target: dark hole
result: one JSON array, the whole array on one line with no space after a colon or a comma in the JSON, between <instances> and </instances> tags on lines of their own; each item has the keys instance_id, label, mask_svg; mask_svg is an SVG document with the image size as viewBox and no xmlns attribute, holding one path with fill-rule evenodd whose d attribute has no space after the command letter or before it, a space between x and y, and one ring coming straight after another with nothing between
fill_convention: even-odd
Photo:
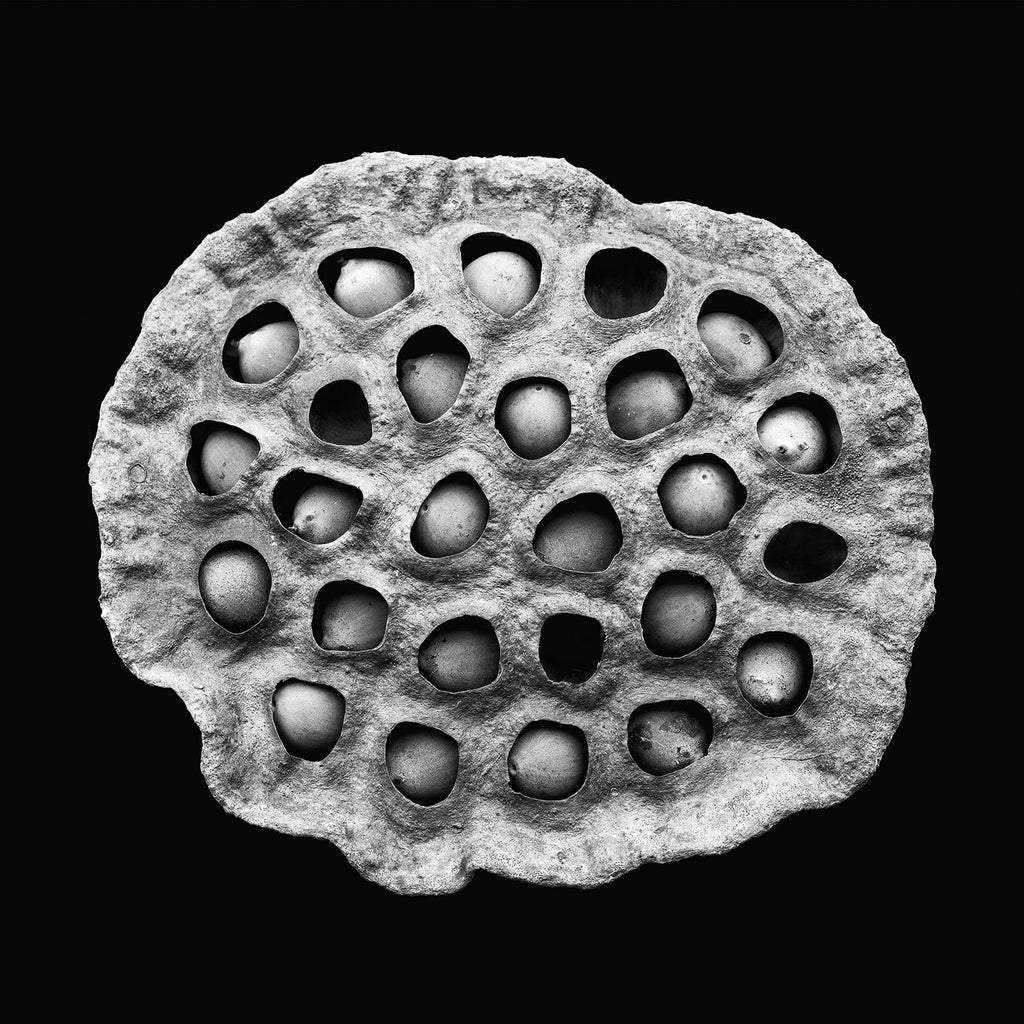
<instances>
[{"instance_id":1,"label":"dark hole","mask_svg":"<svg viewBox=\"0 0 1024 1024\"><path fill-rule=\"evenodd\" d=\"M211 487L202 470L202 455L205 444L214 432L228 432L238 438L240 443L254 446L257 455L260 447L255 437L240 429L222 422L206 421L192 427L190 433L190 446L186 461L186 468L193 486L198 493L210 496L224 493Z\"/></svg>"},{"instance_id":2,"label":"dark hole","mask_svg":"<svg viewBox=\"0 0 1024 1024\"><path fill-rule=\"evenodd\" d=\"M559 613L547 618L542 627L539 646L539 658L546 675L552 680L558 682L582 683L591 677L597 669L603 653L604 631L599 621L587 616L570 613Z\"/></svg>"},{"instance_id":3,"label":"dark hole","mask_svg":"<svg viewBox=\"0 0 1024 1024\"><path fill-rule=\"evenodd\" d=\"M825 463L817 472L823 472L832 467L838 458L842 447L842 434L837 415L831 404L821 396L809 393L794 393L774 403L762 416L777 408L784 407L798 407L812 414L821 424L825 431L827 446Z\"/></svg>"},{"instance_id":4,"label":"dark hole","mask_svg":"<svg viewBox=\"0 0 1024 1024\"><path fill-rule=\"evenodd\" d=\"M359 385L351 380L333 382L318 390L310 407L309 418L311 429L321 439L331 444L346 445L360 445L370 440L372 433L369 409L364 395Z\"/></svg>"},{"instance_id":5,"label":"dark hole","mask_svg":"<svg viewBox=\"0 0 1024 1024\"><path fill-rule=\"evenodd\" d=\"M318 269L318 276L328 295L333 297L343 261L351 259L377 259L394 264L413 274L412 265L406 257L395 251L377 247L342 250L332 254L322 261Z\"/></svg>"},{"instance_id":6,"label":"dark hole","mask_svg":"<svg viewBox=\"0 0 1024 1024\"><path fill-rule=\"evenodd\" d=\"M286 307L276 302L272 302L261 305L237 321L228 334L222 353L223 365L229 377L236 381L243 382L239 369L238 344L243 337L271 323L294 323L294 319Z\"/></svg>"},{"instance_id":7,"label":"dark hole","mask_svg":"<svg viewBox=\"0 0 1024 1024\"><path fill-rule=\"evenodd\" d=\"M492 252L512 252L526 259L533 267L539 278L542 268L541 259L536 249L528 243L496 232L474 234L461 244L461 256L463 268L480 257Z\"/></svg>"},{"instance_id":8,"label":"dark hole","mask_svg":"<svg viewBox=\"0 0 1024 1024\"><path fill-rule=\"evenodd\" d=\"M328 485L334 488L340 488L339 500L347 506L338 512L342 520L341 525L348 520L341 532L347 532L363 499L362 493L358 488L321 475L311 474L299 469L288 474L280 480L274 489L272 500L274 511L284 528L302 535L302 530L294 530L296 502L313 487L320 485Z\"/></svg>"},{"instance_id":9,"label":"dark hole","mask_svg":"<svg viewBox=\"0 0 1024 1024\"><path fill-rule=\"evenodd\" d=\"M458 396L470 361L469 353L463 344L442 326L435 325L420 330L407 340L398 355L396 364L399 387L414 418L419 422L432 422L453 406Z\"/></svg>"},{"instance_id":10,"label":"dark hole","mask_svg":"<svg viewBox=\"0 0 1024 1024\"><path fill-rule=\"evenodd\" d=\"M784 337L781 325L777 317L761 303L747 296L727 290L719 290L709 295L702 305L698 317L713 313L730 313L745 320L756 328L771 351L773 361L777 360L782 353L784 346Z\"/></svg>"},{"instance_id":11,"label":"dark hole","mask_svg":"<svg viewBox=\"0 0 1024 1024\"><path fill-rule=\"evenodd\" d=\"M637 248L605 249L595 254L588 263L585 275L585 296L593 311L605 319L618 319L637 315L653 309L661 300L667 284L667 271L663 263L653 256Z\"/></svg>"},{"instance_id":12,"label":"dark hole","mask_svg":"<svg viewBox=\"0 0 1024 1024\"><path fill-rule=\"evenodd\" d=\"M767 570L778 578L791 583L806 583L821 580L835 572L847 558L848 548L844 539L832 530L822 525L799 521L787 525L778 531L766 546L763 558Z\"/></svg>"}]
</instances>

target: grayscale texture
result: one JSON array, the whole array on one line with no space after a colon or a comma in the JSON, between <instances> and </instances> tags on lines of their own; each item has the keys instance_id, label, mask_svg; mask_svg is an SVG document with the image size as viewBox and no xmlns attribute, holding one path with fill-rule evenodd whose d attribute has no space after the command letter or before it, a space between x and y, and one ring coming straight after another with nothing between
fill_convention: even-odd
<instances>
[{"instance_id":1,"label":"grayscale texture","mask_svg":"<svg viewBox=\"0 0 1024 1024\"><path fill-rule=\"evenodd\" d=\"M725 851L799 810L834 805L870 778L902 716L911 650L933 602L932 512L927 425L901 355L859 307L849 285L796 235L760 220L683 203L634 205L586 171L553 159L412 157L384 152L321 168L255 213L239 216L203 242L146 311L142 331L103 404L90 469L101 539L102 612L120 657L141 680L178 692L202 731L202 770L218 802L250 823L333 841L361 874L397 891L442 893L463 887L477 869L546 884L597 886L645 862ZM694 400L682 419L634 441L609 430L604 383L621 359L659 348L678 360ZM703 300L718 289L750 295L776 314L786 339L782 356L749 381L727 376L699 339L695 323ZM605 572L567 573L535 557L535 527L557 503L584 491L606 496L622 524L623 545ZM747 490L746 502L721 532L691 539L670 527L657 496L661 478L682 456L708 453L726 461ZM820 476L790 473L760 447L756 422L775 401L796 392L820 394L834 407L843 436L838 461ZM796 633L810 645L815 668L807 697L793 715L768 719L747 704L736 681L736 654L750 636L769 631ZM660 658L646 649L639 624L644 598L659 575L675 569L702 575L713 587L718 613L708 642L683 659ZM590 762L582 789L565 799L544 802L515 792L508 782L507 754L525 725L552 720L584 731ZM231 634L209 618L197 586L199 565L210 548L238 540L262 553L274 581L265 617L245 634ZM508 319L487 308L465 287L459 244L474 233L496 231L531 243L542 260L539 292L527 307ZM415 292L377 317L357 320L334 303L317 276L321 261L340 250L372 246L399 251L414 267ZM396 358L411 334L440 323L467 348L471 360L455 404L433 423L416 422L397 387ZM714 724L708 755L660 778L641 771L627 748L627 722L640 705L683 700L702 704ZM571 397L571 435L555 452L530 462L512 453L494 424L495 405L503 386L526 376L555 379ZM419 646L439 624L463 615L487 618L500 641L500 674L491 684L461 693L438 690L417 671ZM490 503L486 530L470 550L440 560L423 557L410 544L410 527L432 486L456 471L471 474ZM271 503L274 485L297 468L357 487L365 497L350 529L333 544L309 545L280 523ZM385 765L385 739L403 721L439 729L459 742L458 775L451 795L431 807L412 803L393 786ZM614 320L597 317L584 298L584 268L601 248L639 247L668 268L665 295L651 311ZM345 697L344 726L332 753L315 763L288 754L273 725L272 694L289 677L331 686ZM226 337L240 317L271 300L286 307L299 327L300 350L282 374L258 386L230 379L221 360ZM390 607L384 644L367 652L325 651L315 641L310 623L318 590L333 580L352 580L381 592ZM766 571L762 551L775 532L792 521L820 522L844 537L850 553L838 570L817 583L787 584ZM185 468L192 426L207 420L228 423L256 437L261 451L234 488L219 496L198 495ZM562 611L595 617L606 633L600 666L584 683L551 682L537 659L542 622ZM329 446L309 430L309 404L321 386L341 378L358 382L371 409L372 439L362 445Z\"/></svg>"}]
</instances>

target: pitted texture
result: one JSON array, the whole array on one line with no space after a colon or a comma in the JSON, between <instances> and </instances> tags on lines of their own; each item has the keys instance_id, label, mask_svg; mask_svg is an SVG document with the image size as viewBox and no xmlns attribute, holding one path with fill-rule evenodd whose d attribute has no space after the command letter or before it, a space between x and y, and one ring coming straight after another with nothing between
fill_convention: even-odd
<instances>
[{"instance_id":1,"label":"pitted texture","mask_svg":"<svg viewBox=\"0 0 1024 1024\"><path fill-rule=\"evenodd\" d=\"M440 892L463 887L477 868L543 883L596 886L642 863L726 850L795 811L839 802L872 775L902 715L911 648L934 599L927 426L901 356L859 307L849 286L798 237L763 221L683 203L634 206L590 174L558 160L410 157L386 152L323 167L256 212L236 218L201 244L148 309L137 341L103 404L90 470L101 534L102 611L120 656L141 679L179 692L203 732L202 769L217 800L252 823L333 840L362 874L399 891ZM607 423L604 383L623 358L662 349L679 362L694 401L682 419L637 440L617 438ZM701 343L695 324L704 299L722 289L755 298L779 318L785 341L781 356L752 380L730 378ZM605 572L570 573L539 560L532 547L535 528L559 501L594 491L608 499L622 524L622 546ZM736 680L736 655L749 637L772 631L796 634L808 643L815 663L809 693L794 715L767 719L746 703ZM681 457L706 454L725 460L747 490L746 500L724 531L688 538L668 525L657 486ZM843 435L839 459L825 474L790 473L760 446L757 421L777 400L796 393L820 394L835 409ZM701 648L681 659L658 657L644 645L639 619L645 597L661 573L696 573L710 582L718 606L714 630ZM507 754L524 727L538 720L578 727L586 737L590 765L581 789L566 799L541 802L510 787ZM273 577L268 612L251 630L233 635L210 619L198 590L197 573L206 553L223 542L247 543L263 556ZM540 289L527 307L508 319L485 307L465 286L459 244L479 232L498 232L533 245L541 259ZM465 346L471 361L454 406L433 423L417 423L399 392L395 359L413 333L440 324ZM319 264L338 251L374 247L394 250L411 261L414 293L377 317L356 320L335 304L318 277ZM532 376L561 382L571 399L571 434L555 452L531 462L513 454L494 425L495 403L506 384ZM714 731L706 756L662 777L643 772L629 754L626 726L637 707L694 700L709 712ZM418 648L438 625L464 615L488 619L500 642L500 673L494 683L466 692L442 692L418 672ZM409 542L417 509L436 483L453 473L470 473L490 503L488 525L474 547L450 558L426 559ZM331 545L309 545L282 525L271 503L276 482L298 469L357 487L365 497L350 529ZM384 761L387 736L405 722L439 729L459 742L459 771L452 794L432 807L412 803L393 786ZM648 312L613 320L597 316L584 296L584 271L595 252L632 247L656 257L668 269L664 297ZM289 755L272 722L274 688L288 678L328 685L344 696L344 724L336 747L320 762ZM225 340L238 319L270 301L286 306L299 328L299 352L282 374L258 386L232 380L222 364ZM310 620L322 586L345 579L379 591L390 607L384 644L367 652L326 651L316 644ZM845 539L850 553L839 569L818 583L786 584L765 569L763 548L780 527L799 521L823 524ZM234 488L218 497L198 494L185 467L193 425L210 421L236 426L259 440L260 452ZM537 658L544 619L567 611L598 620L605 634L601 665L584 683L550 681ZM308 408L318 389L335 380L355 380L367 398L374 433L365 445L331 446L310 431Z\"/></svg>"}]
</instances>

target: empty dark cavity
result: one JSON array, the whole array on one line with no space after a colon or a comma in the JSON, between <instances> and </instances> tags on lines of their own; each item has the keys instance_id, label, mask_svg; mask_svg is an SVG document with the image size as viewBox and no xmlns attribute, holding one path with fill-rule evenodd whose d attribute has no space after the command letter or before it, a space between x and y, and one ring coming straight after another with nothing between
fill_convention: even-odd
<instances>
[{"instance_id":1,"label":"empty dark cavity","mask_svg":"<svg viewBox=\"0 0 1024 1024\"><path fill-rule=\"evenodd\" d=\"M418 661L420 673L441 691L460 692L485 686L494 681L499 674L500 652L498 639L490 622L479 616L464 616L444 622L432 632L420 647Z\"/></svg>"},{"instance_id":2,"label":"empty dark cavity","mask_svg":"<svg viewBox=\"0 0 1024 1024\"><path fill-rule=\"evenodd\" d=\"M359 445L371 440L372 430L369 410L364 394L358 384L348 379L327 384L317 392L310 407L309 418L310 426L315 435L325 442L338 445Z\"/></svg>"},{"instance_id":3,"label":"empty dark cavity","mask_svg":"<svg viewBox=\"0 0 1024 1024\"><path fill-rule=\"evenodd\" d=\"M833 466L838 458L842 448L843 438L837 415L832 405L822 396L810 393L799 392L785 397L777 401L763 414L758 423L770 412L778 408L794 407L803 409L812 414L823 427L827 441L825 462L818 472L824 472Z\"/></svg>"},{"instance_id":4,"label":"empty dark cavity","mask_svg":"<svg viewBox=\"0 0 1024 1024\"><path fill-rule=\"evenodd\" d=\"M641 769L650 775L661 776L687 767L707 754L713 735L713 722L707 710L697 702L687 700L658 702L638 707L630 717L627 728L627 743L630 754Z\"/></svg>"},{"instance_id":5,"label":"empty dark cavity","mask_svg":"<svg viewBox=\"0 0 1024 1024\"><path fill-rule=\"evenodd\" d=\"M622 249L605 249L595 254L588 263L585 274L585 297L596 314L607 319L619 319L644 313L654 308L664 295L667 282L667 269L661 261L640 249L631 247Z\"/></svg>"},{"instance_id":6,"label":"empty dark cavity","mask_svg":"<svg viewBox=\"0 0 1024 1024\"><path fill-rule=\"evenodd\" d=\"M343 262L352 259L376 259L399 266L414 276L413 267L408 259L399 252L379 247L366 247L368 248L351 249L335 252L322 261L318 269L318 276L328 295L333 298Z\"/></svg>"},{"instance_id":7,"label":"empty dark cavity","mask_svg":"<svg viewBox=\"0 0 1024 1024\"><path fill-rule=\"evenodd\" d=\"M713 313L730 313L748 322L758 330L772 354L773 362L781 356L784 348L784 334L778 318L766 306L754 299L738 293L726 290L717 290L707 297L701 307L698 317Z\"/></svg>"},{"instance_id":8,"label":"empty dark cavity","mask_svg":"<svg viewBox=\"0 0 1024 1024\"><path fill-rule=\"evenodd\" d=\"M619 519L607 498L597 493L585 493L561 502L541 521L536 530L533 543L534 551L541 560L562 569L578 572L600 572L608 567L622 546L623 538Z\"/></svg>"},{"instance_id":9,"label":"empty dark cavity","mask_svg":"<svg viewBox=\"0 0 1024 1024\"><path fill-rule=\"evenodd\" d=\"M222 486L226 481L209 480L203 469L203 452L212 435L216 435L215 446L224 450L215 461L225 463L223 472L233 473L237 470L244 472L259 453L260 445L254 436L234 426L222 422L204 421L192 427L190 433L190 446L186 461L186 468L193 486L198 493L211 496L220 494L231 488Z\"/></svg>"},{"instance_id":10,"label":"empty dark cavity","mask_svg":"<svg viewBox=\"0 0 1024 1024\"><path fill-rule=\"evenodd\" d=\"M259 306L238 320L228 333L222 354L223 367L230 378L239 382L244 382L240 373L238 347L239 341L247 335L263 327L273 323L294 323L294 319L286 307L276 302L270 302Z\"/></svg>"},{"instance_id":11,"label":"empty dark cavity","mask_svg":"<svg viewBox=\"0 0 1024 1024\"><path fill-rule=\"evenodd\" d=\"M406 341L397 358L397 376L400 390L414 418L419 422L431 422L439 418L453 406L460 392L471 358L464 345L442 326L436 325L421 329Z\"/></svg>"},{"instance_id":12,"label":"empty dark cavity","mask_svg":"<svg viewBox=\"0 0 1024 1024\"><path fill-rule=\"evenodd\" d=\"M345 703L344 697L330 686L289 678L278 685L272 701L274 725L285 748L291 755L310 761L321 761L331 753L340 737L344 721Z\"/></svg>"},{"instance_id":13,"label":"empty dark cavity","mask_svg":"<svg viewBox=\"0 0 1024 1024\"><path fill-rule=\"evenodd\" d=\"M681 420L692 404L692 395L678 361L666 350L651 350L623 359L613 370L606 381L606 408L610 427L617 436L630 440L639 438Z\"/></svg>"},{"instance_id":14,"label":"empty dark cavity","mask_svg":"<svg viewBox=\"0 0 1024 1024\"><path fill-rule=\"evenodd\" d=\"M343 535L352 526L363 499L362 491L355 487L321 475L308 473L302 470L295 470L281 479L274 488L272 502L275 513L283 526L311 543L328 543ZM323 513L317 509L315 521L311 519L309 509L300 509L297 517L295 508L301 498L306 506L310 494L323 493L325 489L330 490L334 505Z\"/></svg>"},{"instance_id":15,"label":"empty dark cavity","mask_svg":"<svg viewBox=\"0 0 1024 1024\"><path fill-rule=\"evenodd\" d=\"M765 548L763 558L766 569L776 577L787 582L796 583L808 583L824 579L833 573L845 562L848 552L847 544L839 534L820 524L798 521L785 526L774 535Z\"/></svg>"},{"instance_id":16,"label":"empty dark cavity","mask_svg":"<svg viewBox=\"0 0 1024 1024\"><path fill-rule=\"evenodd\" d=\"M394 728L386 740L385 761L387 770L395 789L410 801L423 806L430 806L445 800L454 788L459 768L459 745L454 739L441 731L418 723L402 722Z\"/></svg>"},{"instance_id":17,"label":"empty dark cavity","mask_svg":"<svg viewBox=\"0 0 1024 1024\"><path fill-rule=\"evenodd\" d=\"M496 232L486 232L472 235L461 244L462 267L464 268L480 257L492 252L511 252L520 256L532 265L539 278L542 267L541 259L536 249L527 242Z\"/></svg>"},{"instance_id":18,"label":"empty dark cavity","mask_svg":"<svg viewBox=\"0 0 1024 1024\"><path fill-rule=\"evenodd\" d=\"M597 669L603 655L604 632L600 622L592 617L571 613L558 613L547 618L542 626L539 645L539 658L544 672L552 681L579 684L590 678Z\"/></svg>"},{"instance_id":19,"label":"empty dark cavity","mask_svg":"<svg viewBox=\"0 0 1024 1024\"><path fill-rule=\"evenodd\" d=\"M314 603L312 622L312 631L316 643L325 650L348 651L363 651L375 649L382 644L386 631L389 612L388 603L379 592L350 580L329 582L320 590Z\"/></svg>"}]
</instances>

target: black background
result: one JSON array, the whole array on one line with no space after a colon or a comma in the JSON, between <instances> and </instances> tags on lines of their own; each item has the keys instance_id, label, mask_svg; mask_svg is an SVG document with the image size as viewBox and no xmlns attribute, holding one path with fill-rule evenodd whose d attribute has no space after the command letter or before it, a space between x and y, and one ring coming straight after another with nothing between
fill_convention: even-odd
<instances>
[{"instance_id":1,"label":"black background","mask_svg":"<svg viewBox=\"0 0 1024 1024\"><path fill-rule=\"evenodd\" d=\"M952 354L970 338L941 312L975 242L971 217L937 216L971 188L975 203L988 202L983 164L999 131L1008 87L997 53L1008 28L998 5L380 5L364 6L57 6L37 71L49 90L15 99L11 121L32 142L21 165L48 200L37 208L62 214L59 232L30 208L35 236L63 254L48 267L67 276L88 325L57 300L52 314L67 342L61 378L75 421L62 446L71 463L76 514L63 556L77 559L72 588L80 701L71 768L81 824L60 826L70 918L99 917L127 942L148 942L179 929L215 931L223 944L244 943L248 934L297 937L332 929L336 941L356 941L374 923L388 927L391 955L437 944L439 953L482 946L523 969L532 955L514 930L524 922L555 948L634 941L638 948L713 944L730 958L763 930L801 934L799 942L763 939L764 969L869 926L910 948L938 941L965 895L958 872L966 825L949 826L957 680L948 584L958 571L956 489L951 468L960 430L948 398L959 386ZM544 889L480 874L463 892L447 897L399 897L361 879L332 845L251 827L219 809L199 773L200 735L177 695L136 681L114 653L97 605L98 540L85 475L99 404L134 342L145 307L202 239L238 213L255 209L321 164L376 150L446 155L549 155L584 166L634 202L684 200L765 218L799 234L851 283L863 308L903 353L928 418L933 448L939 601L915 648L906 715L877 772L863 789L830 810L798 814L726 855L643 868L597 891ZM22 43L38 44L43 19L23 8Z\"/></svg>"}]
</instances>

